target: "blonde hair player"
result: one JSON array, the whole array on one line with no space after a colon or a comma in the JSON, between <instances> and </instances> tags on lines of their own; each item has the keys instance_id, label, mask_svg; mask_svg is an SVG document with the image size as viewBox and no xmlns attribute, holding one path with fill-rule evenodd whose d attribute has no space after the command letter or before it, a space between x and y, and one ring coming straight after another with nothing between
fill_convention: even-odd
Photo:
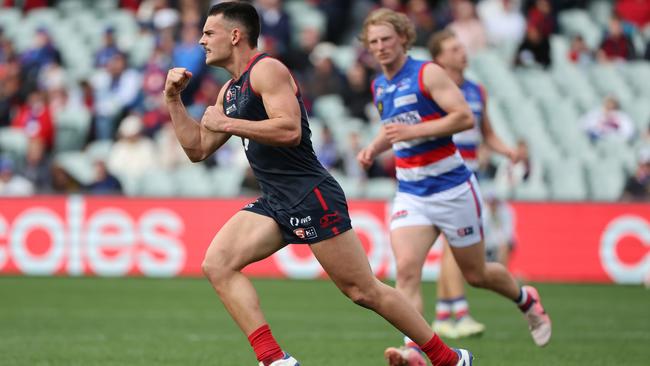
<instances>
[{"instance_id":1,"label":"blonde hair player","mask_svg":"<svg viewBox=\"0 0 650 366\"><path fill-rule=\"evenodd\" d=\"M366 18L360 39L381 66L382 74L373 81L372 88L375 104L380 114L383 126L372 142L357 155L361 166L368 167L377 155L391 148L394 150L398 188L394 201L391 222L391 242L397 266L397 287L419 311L423 311L421 288L421 273L426 256L438 236L443 233L450 245L451 251L464 277L472 286L490 289L515 302L527 318L533 339L537 345L543 346L549 342L551 334L551 321L542 306L538 292L531 286L520 287L505 267L497 263L486 263L482 230L480 193L474 176L466 166L451 137L455 133L470 129L474 126L474 117L460 90L441 67L429 62L415 60L406 54L414 39L413 26L405 15L386 9L377 9ZM417 345L405 336L405 346L400 348L388 347L384 353L390 365L421 365L423 360L418 360Z\"/></svg>"}]
</instances>

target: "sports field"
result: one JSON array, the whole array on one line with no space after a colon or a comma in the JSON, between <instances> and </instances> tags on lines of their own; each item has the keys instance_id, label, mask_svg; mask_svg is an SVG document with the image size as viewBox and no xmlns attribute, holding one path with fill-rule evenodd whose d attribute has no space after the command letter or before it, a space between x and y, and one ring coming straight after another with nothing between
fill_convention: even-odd
<instances>
[{"instance_id":1,"label":"sports field","mask_svg":"<svg viewBox=\"0 0 650 366\"><path fill-rule=\"evenodd\" d=\"M127 365L256 365L255 358L245 338L233 324L207 282L201 279L164 279L28 278L0 277L0 365L60 366ZM472 310L476 318L486 323L488 332L482 337L459 342L451 341L451 345L463 345L476 353L478 365L648 365L650 358L650 291L637 286L558 285L538 285L544 302L554 321L554 337L546 349L537 349L529 337L524 320L513 308L512 304L484 291L473 290L469 293ZM383 366L382 352L386 346L399 344L402 338L376 315L349 302L327 281L256 280L256 284L269 321L280 344L307 366ZM426 283L425 292L433 296L436 284Z\"/></svg>"}]
</instances>

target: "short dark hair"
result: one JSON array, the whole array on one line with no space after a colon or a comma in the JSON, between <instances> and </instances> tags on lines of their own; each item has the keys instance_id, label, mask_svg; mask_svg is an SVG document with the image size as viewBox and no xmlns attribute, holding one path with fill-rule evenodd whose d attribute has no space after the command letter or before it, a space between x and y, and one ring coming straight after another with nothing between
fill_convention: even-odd
<instances>
[{"instance_id":1,"label":"short dark hair","mask_svg":"<svg viewBox=\"0 0 650 366\"><path fill-rule=\"evenodd\" d=\"M236 1L230 1L228 2L222 2L211 7L208 13L208 16L215 16L221 14L224 19L237 22L243 25L247 34L249 46L255 48L257 45L258 39L260 32L260 19L255 7L250 4L251 3Z\"/></svg>"}]
</instances>

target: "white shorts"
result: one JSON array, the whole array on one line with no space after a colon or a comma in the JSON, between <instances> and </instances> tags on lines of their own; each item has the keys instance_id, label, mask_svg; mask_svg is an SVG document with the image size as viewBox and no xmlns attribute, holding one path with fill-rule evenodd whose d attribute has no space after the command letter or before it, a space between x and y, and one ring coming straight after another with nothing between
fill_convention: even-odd
<instances>
[{"instance_id":1,"label":"white shorts","mask_svg":"<svg viewBox=\"0 0 650 366\"><path fill-rule=\"evenodd\" d=\"M450 245L457 247L466 247L478 243L483 240L482 201L478 185L473 175L468 181L456 187L425 197L417 196L402 192L397 193L393 203L390 227L391 230L403 227L414 226L435 226L444 233Z\"/></svg>"}]
</instances>

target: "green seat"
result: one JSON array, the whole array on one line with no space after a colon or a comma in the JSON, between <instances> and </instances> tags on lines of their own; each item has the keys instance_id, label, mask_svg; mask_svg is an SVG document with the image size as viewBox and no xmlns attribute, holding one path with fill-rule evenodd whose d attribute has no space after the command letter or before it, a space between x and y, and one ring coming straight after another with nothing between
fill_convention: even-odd
<instances>
[{"instance_id":1,"label":"green seat","mask_svg":"<svg viewBox=\"0 0 650 366\"><path fill-rule=\"evenodd\" d=\"M622 103L630 101L634 98L633 92L615 66L610 64L598 64L591 67L589 71L590 78L592 83L599 92L601 96L612 95L616 97Z\"/></svg>"},{"instance_id":2,"label":"green seat","mask_svg":"<svg viewBox=\"0 0 650 366\"><path fill-rule=\"evenodd\" d=\"M207 170L203 164L191 164L177 169L172 172L177 193L181 196L186 197L205 197L214 196L216 190L215 183Z\"/></svg>"},{"instance_id":3,"label":"green seat","mask_svg":"<svg viewBox=\"0 0 650 366\"><path fill-rule=\"evenodd\" d=\"M210 174L212 183L215 189L214 194L219 197L233 197L237 196L241 193L241 189L245 176L245 168L239 167L230 167L225 166L213 168Z\"/></svg>"},{"instance_id":4,"label":"green seat","mask_svg":"<svg viewBox=\"0 0 650 366\"><path fill-rule=\"evenodd\" d=\"M602 32L599 26L595 24L590 15L587 11L579 9L572 9L560 12L558 16L558 23L563 34L570 36L578 34L582 35L590 49L597 49L600 45L602 36Z\"/></svg>"},{"instance_id":5,"label":"green seat","mask_svg":"<svg viewBox=\"0 0 650 366\"><path fill-rule=\"evenodd\" d=\"M349 114L344 104L342 96L335 94L321 96L315 99L313 105L313 111L315 115L326 123L332 120L340 120Z\"/></svg>"},{"instance_id":6,"label":"green seat","mask_svg":"<svg viewBox=\"0 0 650 366\"><path fill-rule=\"evenodd\" d=\"M397 188L397 184L395 179L389 178L373 178L368 180L365 186L365 197L371 199L386 200L390 200L395 194Z\"/></svg>"},{"instance_id":7,"label":"green seat","mask_svg":"<svg viewBox=\"0 0 650 366\"><path fill-rule=\"evenodd\" d=\"M76 109L69 108L61 111L54 116L56 129L54 150L58 152L81 150L85 143L89 132L91 119L90 114L86 108Z\"/></svg>"},{"instance_id":8,"label":"green seat","mask_svg":"<svg viewBox=\"0 0 650 366\"><path fill-rule=\"evenodd\" d=\"M513 194L513 198L517 200L524 201L543 201L547 200L549 195L548 190L544 181L532 181L528 182L524 182L515 187Z\"/></svg>"},{"instance_id":9,"label":"green seat","mask_svg":"<svg viewBox=\"0 0 650 366\"><path fill-rule=\"evenodd\" d=\"M563 159L559 159L553 162L549 162L546 167L547 179L550 192L550 197L555 200L564 201L584 201L588 196L588 190L586 184L584 169L580 159L570 157Z\"/></svg>"},{"instance_id":10,"label":"green seat","mask_svg":"<svg viewBox=\"0 0 650 366\"><path fill-rule=\"evenodd\" d=\"M515 74L520 83L527 94L539 100L549 100L557 99L561 94L553 79L548 72L538 69L518 69Z\"/></svg>"},{"instance_id":11,"label":"green seat","mask_svg":"<svg viewBox=\"0 0 650 366\"><path fill-rule=\"evenodd\" d=\"M600 201L616 201L621 197L625 183L625 178L624 170L620 162L613 158L609 158L586 164L587 176L591 194L590 199Z\"/></svg>"},{"instance_id":12,"label":"green seat","mask_svg":"<svg viewBox=\"0 0 650 366\"><path fill-rule=\"evenodd\" d=\"M113 145L113 141L109 140L97 140L92 142L86 146L85 153L91 160L95 161L99 160L100 161L107 161L111 151Z\"/></svg>"},{"instance_id":13,"label":"green seat","mask_svg":"<svg viewBox=\"0 0 650 366\"><path fill-rule=\"evenodd\" d=\"M568 63L563 65L559 65L553 69L552 75L558 85L564 94L577 102L581 112L589 111L602 102L601 96L596 92L594 87L590 82L585 72L573 64Z\"/></svg>"},{"instance_id":14,"label":"green seat","mask_svg":"<svg viewBox=\"0 0 650 366\"><path fill-rule=\"evenodd\" d=\"M68 152L64 152L60 153L55 156L55 164L60 167L74 179L82 185L87 185L91 183L95 180L95 170L93 166L93 163L89 156L79 151L72 151Z\"/></svg>"},{"instance_id":15,"label":"green seat","mask_svg":"<svg viewBox=\"0 0 650 366\"><path fill-rule=\"evenodd\" d=\"M25 163L25 159L28 147L28 136L20 129L8 127L2 127L0 130L0 152L7 155L20 167Z\"/></svg>"},{"instance_id":16,"label":"green seat","mask_svg":"<svg viewBox=\"0 0 650 366\"><path fill-rule=\"evenodd\" d=\"M171 197L177 195L177 191L173 174L162 170L152 170L141 176L137 182L137 188L134 193L144 196L153 197Z\"/></svg>"}]
</instances>

